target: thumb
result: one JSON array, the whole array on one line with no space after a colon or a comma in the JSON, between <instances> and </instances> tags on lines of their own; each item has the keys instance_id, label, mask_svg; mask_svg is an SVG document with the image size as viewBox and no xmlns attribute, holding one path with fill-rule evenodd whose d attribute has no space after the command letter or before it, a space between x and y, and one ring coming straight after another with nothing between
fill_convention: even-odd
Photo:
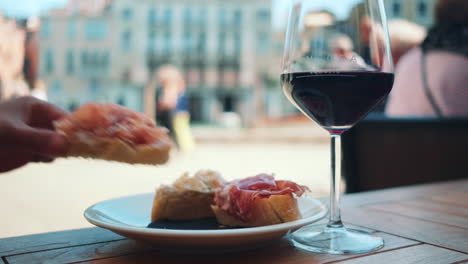
<instances>
[{"instance_id":1,"label":"thumb","mask_svg":"<svg viewBox=\"0 0 468 264\"><path fill-rule=\"evenodd\" d=\"M15 137L14 143L16 147L38 154L51 157L62 156L66 153L68 147L68 143L64 136L55 132L51 130L43 129L39 129L31 127L25 127L18 130Z\"/></svg>"}]
</instances>

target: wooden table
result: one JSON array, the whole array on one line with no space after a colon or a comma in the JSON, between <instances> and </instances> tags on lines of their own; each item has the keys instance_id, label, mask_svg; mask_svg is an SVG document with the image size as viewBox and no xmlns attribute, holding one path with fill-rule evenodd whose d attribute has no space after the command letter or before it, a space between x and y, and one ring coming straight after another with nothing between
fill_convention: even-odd
<instances>
[{"instance_id":1,"label":"wooden table","mask_svg":"<svg viewBox=\"0 0 468 264\"><path fill-rule=\"evenodd\" d=\"M90 263L170 263L282 263L286 264L299 263L373 263L420 263L424 264L441 263L468 263L468 180L457 181L400 188L348 195L343 198L343 217L349 226L357 226L374 232L385 239L385 246L380 251L361 255L331 255L310 253L294 248L284 239L266 247L256 250L226 254L211 254L197 255L168 253L122 237L104 229L92 228L34 235L28 236L0 239L0 263Z\"/></svg>"}]
</instances>

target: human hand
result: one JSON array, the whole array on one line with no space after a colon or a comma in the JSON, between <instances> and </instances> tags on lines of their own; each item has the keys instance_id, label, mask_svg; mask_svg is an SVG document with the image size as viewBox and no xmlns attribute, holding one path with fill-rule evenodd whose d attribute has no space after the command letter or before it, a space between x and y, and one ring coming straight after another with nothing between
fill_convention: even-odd
<instances>
[{"instance_id":1,"label":"human hand","mask_svg":"<svg viewBox=\"0 0 468 264\"><path fill-rule=\"evenodd\" d=\"M65 116L67 113L49 103L30 97L21 97L21 98L0 102L0 172L3 172L18 168L30 162L51 162L54 158L65 154L68 147L68 142L63 136L53 131L53 121Z\"/></svg>"}]
</instances>

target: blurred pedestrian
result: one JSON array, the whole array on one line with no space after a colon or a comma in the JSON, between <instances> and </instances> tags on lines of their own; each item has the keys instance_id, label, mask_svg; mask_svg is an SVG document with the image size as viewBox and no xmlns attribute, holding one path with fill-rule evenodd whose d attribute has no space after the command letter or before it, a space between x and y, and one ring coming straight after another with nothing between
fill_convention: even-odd
<instances>
[{"instance_id":1,"label":"blurred pedestrian","mask_svg":"<svg viewBox=\"0 0 468 264\"><path fill-rule=\"evenodd\" d=\"M388 23L389 33L391 44L393 61L396 68L401 57L409 51L423 42L427 34L427 32L425 28L413 22L401 19L394 20L390 20Z\"/></svg>"},{"instance_id":2,"label":"blurred pedestrian","mask_svg":"<svg viewBox=\"0 0 468 264\"><path fill-rule=\"evenodd\" d=\"M337 34L331 39L330 44L330 48L333 54L333 58L329 67L336 70L353 70L364 69L368 68L368 66L362 57L357 54L354 50L354 46L350 37L345 34Z\"/></svg>"},{"instance_id":3,"label":"blurred pedestrian","mask_svg":"<svg viewBox=\"0 0 468 264\"><path fill-rule=\"evenodd\" d=\"M171 136L181 150L188 151L193 148L193 140L190 131L189 122L190 118L188 106L188 101L185 93L186 85L183 75L178 68L172 65L167 65L160 67L157 73L157 78L161 88L157 90L156 94L157 100L157 106L156 119L159 125L167 128Z\"/></svg>"},{"instance_id":4,"label":"blurred pedestrian","mask_svg":"<svg viewBox=\"0 0 468 264\"><path fill-rule=\"evenodd\" d=\"M193 137L191 132L190 125L190 121L189 102L187 94L184 88L182 92L179 96L178 101L176 107L176 113L174 119L174 126L176 138L179 146L179 149L184 152L190 152L194 149L195 145Z\"/></svg>"},{"instance_id":5,"label":"blurred pedestrian","mask_svg":"<svg viewBox=\"0 0 468 264\"><path fill-rule=\"evenodd\" d=\"M394 87L389 99L386 110L387 115L395 117L406 117L410 116L427 117L468 117L468 0L438 0L435 10L435 24L429 31L423 43L410 51L401 58L396 69L396 77Z\"/></svg>"}]
</instances>

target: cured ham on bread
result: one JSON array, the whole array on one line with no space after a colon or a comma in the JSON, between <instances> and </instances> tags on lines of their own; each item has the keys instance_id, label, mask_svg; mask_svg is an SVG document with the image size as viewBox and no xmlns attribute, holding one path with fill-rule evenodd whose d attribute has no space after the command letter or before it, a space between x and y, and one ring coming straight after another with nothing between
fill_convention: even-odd
<instances>
[{"instance_id":1,"label":"cured ham on bread","mask_svg":"<svg viewBox=\"0 0 468 264\"><path fill-rule=\"evenodd\" d=\"M211 207L219 223L228 226L248 227L269 225L282 223L296 220L301 218L296 198L301 196L307 189L307 188L290 181L276 181L272 175L264 174L259 175L243 179L233 181L227 184L222 188L216 191L213 204Z\"/></svg>"},{"instance_id":2,"label":"cured ham on bread","mask_svg":"<svg viewBox=\"0 0 468 264\"><path fill-rule=\"evenodd\" d=\"M154 121L142 114L133 111L116 104L107 104L89 103L82 106L69 115L55 122L55 129L69 140L70 144L70 148L66 156L72 157L82 157L109 160L129 163L133 164L137 163L144 164L163 164L169 160L169 152L173 144L165 128L160 128L155 125Z\"/></svg>"}]
</instances>

